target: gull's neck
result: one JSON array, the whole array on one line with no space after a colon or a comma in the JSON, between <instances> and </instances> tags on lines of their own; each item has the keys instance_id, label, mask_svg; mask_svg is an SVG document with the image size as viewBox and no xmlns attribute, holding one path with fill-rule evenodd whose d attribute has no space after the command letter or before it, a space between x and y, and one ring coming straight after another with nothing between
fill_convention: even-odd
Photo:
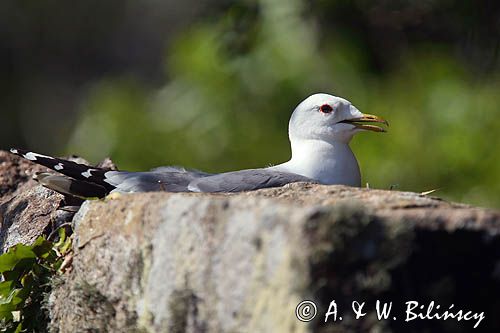
<instances>
[{"instance_id":1,"label":"gull's neck","mask_svg":"<svg viewBox=\"0 0 500 333\"><path fill-rule=\"evenodd\" d=\"M353 153L348 144L338 141L332 141L295 139L291 141L292 157L288 162L272 167L275 169L299 174L315 180L323 184L339 184L353 186L360 186L361 180L359 168L357 161Z\"/></svg>"}]
</instances>

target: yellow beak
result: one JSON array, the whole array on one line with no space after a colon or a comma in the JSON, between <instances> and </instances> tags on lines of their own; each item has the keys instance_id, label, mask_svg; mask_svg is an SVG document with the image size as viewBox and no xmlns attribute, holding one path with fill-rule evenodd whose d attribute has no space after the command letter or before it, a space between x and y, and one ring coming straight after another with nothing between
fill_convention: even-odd
<instances>
[{"instance_id":1,"label":"yellow beak","mask_svg":"<svg viewBox=\"0 0 500 333\"><path fill-rule=\"evenodd\" d=\"M367 124L364 123L381 123L387 125L385 126L389 126L388 122L382 118L374 115L367 114L363 114L363 116L362 117L343 120L341 123L347 123L353 125L357 128L363 129L376 132L386 132L386 129L383 128L379 126Z\"/></svg>"}]
</instances>

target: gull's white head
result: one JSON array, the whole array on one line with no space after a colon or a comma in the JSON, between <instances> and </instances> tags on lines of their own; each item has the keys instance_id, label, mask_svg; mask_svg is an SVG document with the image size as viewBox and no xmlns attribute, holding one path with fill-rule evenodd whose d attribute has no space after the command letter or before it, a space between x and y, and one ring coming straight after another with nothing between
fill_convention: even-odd
<instances>
[{"instance_id":1,"label":"gull's white head","mask_svg":"<svg viewBox=\"0 0 500 333\"><path fill-rule=\"evenodd\" d=\"M371 122L389 124L384 120L376 116L361 113L358 109L345 99L327 94L319 93L310 96L300 103L294 111L291 117L289 125L289 136L291 141L300 140L318 140L330 142L335 141L347 144L357 132L368 130L378 132L386 132L382 127L366 124Z\"/></svg>"}]
</instances>

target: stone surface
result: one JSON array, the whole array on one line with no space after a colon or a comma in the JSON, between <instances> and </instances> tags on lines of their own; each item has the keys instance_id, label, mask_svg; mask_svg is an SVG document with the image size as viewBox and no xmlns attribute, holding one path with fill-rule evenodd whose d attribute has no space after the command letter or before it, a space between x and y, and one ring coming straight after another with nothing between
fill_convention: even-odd
<instances>
[{"instance_id":1,"label":"stone surface","mask_svg":"<svg viewBox=\"0 0 500 333\"><path fill-rule=\"evenodd\" d=\"M51 332L393 332L471 332L474 323L436 320L404 321L404 303L412 299L428 305L432 300L446 309L453 303L457 309L485 312L486 317L477 331L500 332L500 302L500 212L457 204L413 193L296 183L284 187L237 194L197 194L143 193L85 202L73 220L74 230L73 268L55 279L46 305L51 315ZM18 242L29 243L42 234L49 234L60 221L69 219L58 208L68 204L67 199L36 184L31 178L34 173L47 170L5 152L0 152L0 199L1 245L3 250ZM317 303L317 318L307 323L296 320L295 309L298 303L307 299ZM393 303L393 313L397 320L377 320L374 308L377 300ZM342 320L323 322L331 300L336 300ZM366 302L366 316L356 320L351 309L351 301ZM108 159L105 166L114 166Z\"/></svg>"},{"instance_id":2,"label":"stone surface","mask_svg":"<svg viewBox=\"0 0 500 333\"><path fill-rule=\"evenodd\" d=\"M0 150L0 240L1 252L5 252L9 247L19 243L29 244L46 231L51 228L51 224L56 220L57 214L56 210L61 204L64 198L63 196L40 186L31 177L37 172L48 171L44 167L31 163L12 154Z\"/></svg>"},{"instance_id":3,"label":"stone surface","mask_svg":"<svg viewBox=\"0 0 500 333\"><path fill-rule=\"evenodd\" d=\"M51 328L54 332L352 332L379 331L410 332L432 331L451 332L469 331L475 323L431 320L405 323L402 310L405 301L416 300L426 303L433 301L448 306L452 303L467 309L486 312L487 319L481 325L492 332L500 327L497 314L500 308L496 295L500 293L500 216L499 212L450 203L412 193L361 189L339 186L326 186L297 183L281 188L227 195L150 193L119 196L114 199L86 202L73 221L75 229L73 270L58 284L50 298ZM318 317L309 323L299 322L295 316L295 306L305 298L317 303ZM373 307L377 299L394 302L400 321L378 321ZM324 316L333 298L341 309L343 321L324 323ZM350 307L353 300L367 303L368 315L356 321Z\"/></svg>"},{"instance_id":4,"label":"stone surface","mask_svg":"<svg viewBox=\"0 0 500 333\"><path fill-rule=\"evenodd\" d=\"M46 168L36 164L5 151L0 151L0 252L4 252L10 247L18 243L30 244L39 236L44 234L48 236L58 225L70 221L73 214L60 210L61 207L71 205L80 205L83 201L72 198L66 198L62 195L41 186L32 178L37 172L51 172ZM107 167L112 169L116 168L110 159L106 159L97 166ZM76 162L89 164L84 160L75 156L67 158Z\"/></svg>"}]
</instances>

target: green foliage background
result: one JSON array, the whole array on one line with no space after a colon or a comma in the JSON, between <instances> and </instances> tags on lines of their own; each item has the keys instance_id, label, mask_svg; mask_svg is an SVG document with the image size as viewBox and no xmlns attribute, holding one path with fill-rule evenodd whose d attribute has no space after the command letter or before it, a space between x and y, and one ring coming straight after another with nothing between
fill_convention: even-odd
<instances>
[{"instance_id":1,"label":"green foliage background","mask_svg":"<svg viewBox=\"0 0 500 333\"><path fill-rule=\"evenodd\" d=\"M287 135L288 118L296 105L307 96L316 92L326 92L347 98L363 112L384 116L391 124L388 134L361 133L351 143L361 166L364 181L372 187L386 189L395 185L399 190L420 191L439 189L436 195L452 200L500 208L500 175L499 134L500 78L498 69L482 71L466 64L449 44L442 44L424 39L407 45L390 66L380 70L373 66L373 55L362 39L356 37L356 23L344 30L329 26L330 10L349 6L346 1L316 2L317 8L324 10L309 13L306 1L262 0L256 2L236 2L195 21L177 32L165 51L163 64L164 78L158 86L132 75L104 75L90 84L78 105L79 112L62 153L76 153L94 162L110 155L121 169L140 170L168 164L218 172L280 163L288 159L290 154ZM381 39L379 53L394 57L392 49L385 49ZM405 2L390 2L400 4L396 15L404 15ZM358 0L358 7L369 6ZM448 7L451 1L440 1Z\"/></svg>"}]
</instances>

